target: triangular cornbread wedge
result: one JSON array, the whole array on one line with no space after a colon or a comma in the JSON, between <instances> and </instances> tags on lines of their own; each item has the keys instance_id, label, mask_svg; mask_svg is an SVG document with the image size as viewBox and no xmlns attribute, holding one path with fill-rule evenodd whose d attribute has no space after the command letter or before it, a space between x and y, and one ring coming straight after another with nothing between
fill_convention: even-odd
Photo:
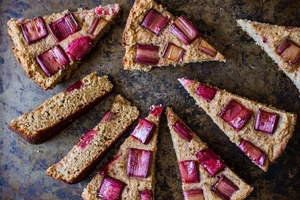
<instances>
[{"instance_id":1,"label":"triangular cornbread wedge","mask_svg":"<svg viewBox=\"0 0 300 200\"><path fill-rule=\"evenodd\" d=\"M185 39L184 31L189 32L194 32L194 37L189 41L183 41L170 31L171 26L175 25L174 21L178 19L169 12L161 5L152 0L136 0L130 11L124 31L123 36L123 45L126 50L123 60L124 70L131 70L135 69L143 71L150 71L152 67L156 66L159 67L171 65L176 66L182 66L189 63L208 61L221 61L225 62L225 57L202 38L192 24L184 17L177 21L179 25L185 27L181 29L183 32L179 31L178 26L175 27L175 31ZM142 49L142 53L146 55L136 56L139 54L138 49Z\"/></svg>"},{"instance_id":2,"label":"triangular cornbread wedge","mask_svg":"<svg viewBox=\"0 0 300 200\"><path fill-rule=\"evenodd\" d=\"M258 166L265 171L267 172L270 162L272 162L281 155L293 133L296 124L297 116L294 114L287 112L247 99L217 88L192 80L185 78L180 78L179 81L193 98L194 98L198 106L204 110L219 127L229 138L234 143Z\"/></svg>"}]
</instances>

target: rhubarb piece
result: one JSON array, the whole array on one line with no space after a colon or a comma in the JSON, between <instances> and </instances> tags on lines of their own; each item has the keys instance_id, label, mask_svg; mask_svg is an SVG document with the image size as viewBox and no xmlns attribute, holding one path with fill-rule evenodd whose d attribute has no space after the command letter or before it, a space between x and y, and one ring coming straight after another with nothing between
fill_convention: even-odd
<instances>
[{"instance_id":1,"label":"rhubarb piece","mask_svg":"<svg viewBox=\"0 0 300 200\"><path fill-rule=\"evenodd\" d=\"M185 50L179 47L172 43L168 43L166 46L165 51L164 49L163 57L166 59L168 59L172 61L177 62L181 60L185 51Z\"/></svg>"},{"instance_id":2,"label":"rhubarb piece","mask_svg":"<svg viewBox=\"0 0 300 200\"><path fill-rule=\"evenodd\" d=\"M215 57L217 54L217 50L214 48L208 43L204 40L202 38L202 40L199 47L200 50L205 53L212 56L213 57Z\"/></svg>"},{"instance_id":3,"label":"rhubarb piece","mask_svg":"<svg viewBox=\"0 0 300 200\"><path fill-rule=\"evenodd\" d=\"M153 65L154 65L158 64L159 60L159 56L158 54L159 48L158 46L144 45L138 44L137 47L137 49L135 61L142 64Z\"/></svg>"},{"instance_id":4,"label":"rhubarb piece","mask_svg":"<svg viewBox=\"0 0 300 200\"><path fill-rule=\"evenodd\" d=\"M150 114L155 116L156 118L160 118L161 114L162 114L163 108L162 106L151 106L150 111L151 109Z\"/></svg>"},{"instance_id":5,"label":"rhubarb piece","mask_svg":"<svg viewBox=\"0 0 300 200\"><path fill-rule=\"evenodd\" d=\"M178 80L184 87L188 87L190 85L196 83L194 81L186 78L179 78Z\"/></svg>"},{"instance_id":6,"label":"rhubarb piece","mask_svg":"<svg viewBox=\"0 0 300 200\"><path fill-rule=\"evenodd\" d=\"M200 84L197 89L196 92L197 96L198 95L209 102L214 98L216 93L217 93L217 89L210 87L209 86Z\"/></svg>"},{"instance_id":7,"label":"rhubarb piece","mask_svg":"<svg viewBox=\"0 0 300 200\"><path fill-rule=\"evenodd\" d=\"M190 44L192 42L198 37L199 37L199 34L195 27L193 26L191 22L187 20L184 16L181 16L175 20L173 24L171 24L170 28L170 32L172 33L186 45Z\"/></svg>"},{"instance_id":8,"label":"rhubarb piece","mask_svg":"<svg viewBox=\"0 0 300 200\"><path fill-rule=\"evenodd\" d=\"M99 5L99 6L95 8L95 13L98 15L115 15L118 11L115 6L103 6Z\"/></svg>"},{"instance_id":9,"label":"rhubarb piece","mask_svg":"<svg viewBox=\"0 0 300 200\"><path fill-rule=\"evenodd\" d=\"M235 100L233 98L223 109L220 113L219 116L235 129L237 131L241 130L244 126L250 117L251 117L252 113L249 109L246 108Z\"/></svg>"},{"instance_id":10,"label":"rhubarb piece","mask_svg":"<svg viewBox=\"0 0 300 200\"><path fill-rule=\"evenodd\" d=\"M79 89L83 87L84 85L85 84L81 81L78 81L76 82L72 85L67 88L66 92L70 92L76 90L74 89Z\"/></svg>"},{"instance_id":11,"label":"rhubarb piece","mask_svg":"<svg viewBox=\"0 0 300 200\"><path fill-rule=\"evenodd\" d=\"M110 166L112 166L114 162L115 163L123 154L122 152L121 154L116 156L107 163L100 172L99 174L102 176L106 176L109 170Z\"/></svg>"},{"instance_id":12,"label":"rhubarb piece","mask_svg":"<svg viewBox=\"0 0 300 200\"><path fill-rule=\"evenodd\" d=\"M97 133L95 130L89 130L85 132L83 136L82 136L77 144L77 146L78 146L83 150L85 149Z\"/></svg>"},{"instance_id":13,"label":"rhubarb piece","mask_svg":"<svg viewBox=\"0 0 300 200\"><path fill-rule=\"evenodd\" d=\"M150 10L145 17L141 24L141 26L142 26L147 29L151 31L157 35L159 35L163 29L167 24L169 20L168 19L168 18L163 16L162 14L158 12L154 9L150 9Z\"/></svg>"},{"instance_id":14,"label":"rhubarb piece","mask_svg":"<svg viewBox=\"0 0 300 200\"><path fill-rule=\"evenodd\" d=\"M279 116L278 114L264 111L260 109L259 109L256 116L255 121L255 130L261 131L266 133L269 134L273 134L275 130L278 120Z\"/></svg>"},{"instance_id":15,"label":"rhubarb piece","mask_svg":"<svg viewBox=\"0 0 300 200\"><path fill-rule=\"evenodd\" d=\"M82 30L81 29L71 12L68 14L67 14L63 17L49 24L50 29L56 40L58 42L62 41L64 39L70 35L80 30Z\"/></svg>"},{"instance_id":16,"label":"rhubarb piece","mask_svg":"<svg viewBox=\"0 0 300 200\"><path fill-rule=\"evenodd\" d=\"M178 133L189 142L190 142L194 135L194 134L181 120L177 120L173 126L174 130Z\"/></svg>"},{"instance_id":17,"label":"rhubarb piece","mask_svg":"<svg viewBox=\"0 0 300 200\"><path fill-rule=\"evenodd\" d=\"M264 152L250 142L242 139L239 146L240 150L241 150L254 162L258 165L261 166L263 166L266 158L266 156Z\"/></svg>"},{"instance_id":18,"label":"rhubarb piece","mask_svg":"<svg viewBox=\"0 0 300 200\"><path fill-rule=\"evenodd\" d=\"M152 151L130 148L129 153L127 167L127 176L130 177L143 178L147 178L151 163L152 157Z\"/></svg>"},{"instance_id":19,"label":"rhubarb piece","mask_svg":"<svg viewBox=\"0 0 300 200\"><path fill-rule=\"evenodd\" d=\"M131 136L138 140L144 144L148 144L152 137L156 129L156 125L152 123L145 119L141 119L138 124L133 131L132 130Z\"/></svg>"},{"instance_id":20,"label":"rhubarb piece","mask_svg":"<svg viewBox=\"0 0 300 200\"><path fill-rule=\"evenodd\" d=\"M100 123L103 122L108 122L115 114L113 112L109 111L107 111L100 121Z\"/></svg>"},{"instance_id":21,"label":"rhubarb piece","mask_svg":"<svg viewBox=\"0 0 300 200\"><path fill-rule=\"evenodd\" d=\"M44 21L42 17L37 17L23 24L21 24L21 28L26 42L27 44L31 44L46 37L48 34L47 30L45 26Z\"/></svg>"},{"instance_id":22,"label":"rhubarb piece","mask_svg":"<svg viewBox=\"0 0 300 200\"><path fill-rule=\"evenodd\" d=\"M103 179L100 189L99 194L98 194L100 198L110 200L116 200L120 199L122 192L126 184L122 182L121 181L108 176Z\"/></svg>"},{"instance_id":23,"label":"rhubarb piece","mask_svg":"<svg viewBox=\"0 0 300 200\"><path fill-rule=\"evenodd\" d=\"M206 170L210 175L210 176L214 176L218 173L222 171L226 166L224 162L220 159L218 155L213 152L209 147L198 152L196 155L200 163Z\"/></svg>"},{"instance_id":24,"label":"rhubarb piece","mask_svg":"<svg viewBox=\"0 0 300 200\"><path fill-rule=\"evenodd\" d=\"M93 46L92 41L93 40L89 37L83 36L72 41L68 46L66 52L68 56L69 56L72 61L77 60L77 61L84 57L85 55L89 53Z\"/></svg>"},{"instance_id":25,"label":"rhubarb piece","mask_svg":"<svg viewBox=\"0 0 300 200\"><path fill-rule=\"evenodd\" d=\"M152 190L145 189L147 190L143 190L140 194L140 199L143 200L153 200L153 194Z\"/></svg>"},{"instance_id":26,"label":"rhubarb piece","mask_svg":"<svg viewBox=\"0 0 300 200\"><path fill-rule=\"evenodd\" d=\"M227 177L223 176L213 185L212 190L218 194L218 195L224 199L229 200L234 193L240 189L230 180Z\"/></svg>"},{"instance_id":27,"label":"rhubarb piece","mask_svg":"<svg viewBox=\"0 0 300 200\"><path fill-rule=\"evenodd\" d=\"M58 71L64 66L68 65L70 61L69 60L67 56L63 50L59 45L56 45L56 46L37 56L36 59L39 64L39 65L48 77L52 76L54 74Z\"/></svg>"},{"instance_id":28,"label":"rhubarb piece","mask_svg":"<svg viewBox=\"0 0 300 200\"><path fill-rule=\"evenodd\" d=\"M204 191L201 188L197 189L187 190L183 191L184 199L185 200L205 200L203 192Z\"/></svg>"},{"instance_id":29,"label":"rhubarb piece","mask_svg":"<svg viewBox=\"0 0 300 200\"><path fill-rule=\"evenodd\" d=\"M198 169L197 164L195 160L187 160L179 162L179 167L181 175L182 182L186 184L193 183L198 183L199 181Z\"/></svg>"},{"instance_id":30,"label":"rhubarb piece","mask_svg":"<svg viewBox=\"0 0 300 200\"><path fill-rule=\"evenodd\" d=\"M98 35L108 23L108 21L100 17L95 17L91 26L88 32L92 37L94 37Z\"/></svg>"},{"instance_id":31,"label":"rhubarb piece","mask_svg":"<svg viewBox=\"0 0 300 200\"><path fill-rule=\"evenodd\" d=\"M293 42L287 39L280 44L276 50L276 53L282 57L285 60L291 64L296 64L300 58L300 47Z\"/></svg>"}]
</instances>

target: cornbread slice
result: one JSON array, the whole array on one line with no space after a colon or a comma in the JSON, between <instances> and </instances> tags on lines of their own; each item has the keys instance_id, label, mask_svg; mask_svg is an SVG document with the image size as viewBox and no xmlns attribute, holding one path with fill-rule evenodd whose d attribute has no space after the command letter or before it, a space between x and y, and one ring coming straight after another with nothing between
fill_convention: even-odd
<instances>
[{"instance_id":1,"label":"cornbread slice","mask_svg":"<svg viewBox=\"0 0 300 200\"><path fill-rule=\"evenodd\" d=\"M57 84L63 80L68 80L72 73L78 66L81 59L95 46L99 39L109 31L110 27L114 22L121 8L117 3L104 6L100 5L90 10L79 8L78 11L73 12L66 10L60 13L55 13L31 19L11 19L7 22L8 28L8 33L13 43L13 52L17 60L26 73L28 77L32 79L44 90L53 89Z\"/></svg>"},{"instance_id":2,"label":"cornbread slice","mask_svg":"<svg viewBox=\"0 0 300 200\"><path fill-rule=\"evenodd\" d=\"M96 72L93 72L71 86L69 87L67 91L59 93L47 100L35 109L20 116L16 120L12 120L8 127L13 131L18 134L24 139L30 143L35 144L40 144L51 138L69 125L83 114L98 104L112 91L113 87L107 76L99 77Z\"/></svg>"},{"instance_id":3,"label":"cornbread slice","mask_svg":"<svg viewBox=\"0 0 300 200\"><path fill-rule=\"evenodd\" d=\"M213 168L217 165L222 166L221 168L214 172L215 174L211 175L205 168L199 158L199 152L205 152L208 156L207 150L210 150L206 143L203 142L195 133L191 131L172 109L168 107L166 110L166 114L174 148L180 169L182 180L182 187L184 196L186 200L191 199L229 199L241 200L246 198L254 189L246 183L237 175L216 155L214 159L218 161L214 163L211 159L210 161L207 155L207 161L213 166L206 165ZM184 129L188 130L190 138L188 140L180 134L180 133L178 133ZM229 181L229 185L224 184L221 180L225 179ZM217 184L222 185L223 189L219 191ZM221 191L226 193L225 197L219 194ZM232 184L231 188L226 188L231 184ZM182 129L177 130L178 127L182 127ZM197 194L197 198L193 195ZM194 198L190 197L194 196Z\"/></svg>"},{"instance_id":4,"label":"cornbread slice","mask_svg":"<svg viewBox=\"0 0 300 200\"><path fill-rule=\"evenodd\" d=\"M75 183L80 181L84 179L95 167L99 162L102 157L113 144L126 130L137 118L139 114L138 109L134 106L132 106L130 102L120 95L116 95L115 99L111 109L108 113L109 113L109 117L105 116L93 129L88 131L84 134L76 145L70 150L68 154L57 163L49 167L46 172L48 175L58 180L68 183Z\"/></svg>"},{"instance_id":5,"label":"cornbread slice","mask_svg":"<svg viewBox=\"0 0 300 200\"><path fill-rule=\"evenodd\" d=\"M195 32L195 37L188 42L184 42L173 34L169 29L177 18L169 12L161 5L152 0L136 0L130 11L123 34L123 45L126 51L123 60L124 70L131 70L150 71L152 67L156 66L159 67L172 65L175 66L183 66L188 63L208 61L226 61L225 57L213 47L204 40L190 22L185 23L186 27L181 31ZM137 50L139 45L144 45L149 46L150 49L156 48L153 52L145 50L145 54L141 61L146 63L137 62L137 57L138 55ZM149 58L155 58L155 61L149 63ZM165 25L160 25L165 23Z\"/></svg>"},{"instance_id":6,"label":"cornbread slice","mask_svg":"<svg viewBox=\"0 0 300 200\"><path fill-rule=\"evenodd\" d=\"M140 120L139 123L128 138L123 143L113 159L105 166L103 170L96 175L83 191L82 198L86 200L105 199L111 199L107 196L112 195L117 199L154 199L155 171L155 157L157 149L157 141L159 126L160 116L163 110L162 106L152 106L150 113L146 118ZM107 177L123 184L124 188L116 192L118 188L117 186L113 186L107 189L106 196L101 192L103 188L105 188L104 184ZM147 155L151 152L150 158L144 155L135 160L132 151ZM139 136L147 136L147 140L140 140ZM143 198L144 196L150 197L152 198ZM145 173L145 168L149 170ZM128 166L130 162L132 166Z\"/></svg>"},{"instance_id":7,"label":"cornbread slice","mask_svg":"<svg viewBox=\"0 0 300 200\"><path fill-rule=\"evenodd\" d=\"M238 27L239 25L242 30L246 32L249 36L253 38L257 45L259 45L273 60L279 67L279 69L283 71L295 85L300 92L300 31L300 27L284 26L275 25L253 21L241 19L237 20ZM292 47L298 46L298 48L295 48L293 52L289 55L284 56L279 47L286 39L295 45Z\"/></svg>"},{"instance_id":8,"label":"cornbread slice","mask_svg":"<svg viewBox=\"0 0 300 200\"><path fill-rule=\"evenodd\" d=\"M204 84L197 81L185 78L181 78L179 81L193 98L194 98L198 106L204 110L219 127L229 138L234 143L258 166L263 170L267 172L270 162L273 162L281 155L293 133L297 119L297 115L241 97L221 89Z\"/></svg>"}]
</instances>

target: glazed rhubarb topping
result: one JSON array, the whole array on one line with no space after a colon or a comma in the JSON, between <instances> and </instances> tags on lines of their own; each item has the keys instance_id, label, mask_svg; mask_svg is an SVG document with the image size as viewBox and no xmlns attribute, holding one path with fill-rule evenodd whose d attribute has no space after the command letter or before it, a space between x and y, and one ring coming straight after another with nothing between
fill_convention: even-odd
<instances>
[{"instance_id":1,"label":"glazed rhubarb topping","mask_svg":"<svg viewBox=\"0 0 300 200\"><path fill-rule=\"evenodd\" d=\"M109 171L109 167L113 165L112 164L120 158L123 154L121 153L120 155L116 156L108 162L100 172L100 175L103 176L107 175L108 171Z\"/></svg>"},{"instance_id":2,"label":"glazed rhubarb topping","mask_svg":"<svg viewBox=\"0 0 300 200\"><path fill-rule=\"evenodd\" d=\"M172 43L168 43L164 51L163 56L164 58L172 61L177 62L181 60L185 51L185 50L179 47Z\"/></svg>"},{"instance_id":3,"label":"glazed rhubarb topping","mask_svg":"<svg viewBox=\"0 0 300 200\"><path fill-rule=\"evenodd\" d=\"M170 28L170 32L172 33L186 45L190 44L192 42L198 37L199 37L199 34L195 27L193 26L191 22L187 20L184 16L181 16L175 20L173 24L171 24Z\"/></svg>"},{"instance_id":4,"label":"glazed rhubarb topping","mask_svg":"<svg viewBox=\"0 0 300 200\"><path fill-rule=\"evenodd\" d=\"M291 41L287 39L280 44L276 50L276 53L282 57L284 59L291 64L293 64L297 63L300 58L300 47Z\"/></svg>"},{"instance_id":5,"label":"glazed rhubarb topping","mask_svg":"<svg viewBox=\"0 0 300 200\"><path fill-rule=\"evenodd\" d=\"M214 48L208 43L204 40L202 39L201 43L200 44L199 49L203 52L213 57L215 57L217 54L217 50Z\"/></svg>"},{"instance_id":6,"label":"glazed rhubarb topping","mask_svg":"<svg viewBox=\"0 0 300 200\"><path fill-rule=\"evenodd\" d=\"M140 149L130 148L129 153L127 165L127 175L128 177L147 178L149 170L151 165L152 155L152 151L144 150Z\"/></svg>"},{"instance_id":7,"label":"glazed rhubarb topping","mask_svg":"<svg viewBox=\"0 0 300 200\"><path fill-rule=\"evenodd\" d=\"M76 82L72 85L67 88L66 92L70 92L76 90L74 89L79 89L83 87L84 85L85 84L81 81L78 81Z\"/></svg>"},{"instance_id":8,"label":"glazed rhubarb topping","mask_svg":"<svg viewBox=\"0 0 300 200\"><path fill-rule=\"evenodd\" d=\"M95 130L89 130L85 132L83 136L82 136L77 144L77 146L78 146L83 150L85 149L97 133Z\"/></svg>"},{"instance_id":9,"label":"glazed rhubarb topping","mask_svg":"<svg viewBox=\"0 0 300 200\"><path fill-rule=\"evenodd\" d=\"M143 190L140 194L140 200L153 200L153 194L152 190L151 190L145 189L147 190Z\"/></svg>"},{"instance_id":10,"label":"glazed rhubarb topping","mask_svg":"<svg viewBox=\"0 0 300 200\"><path fill-rule=\"evenodd\" d=\"M194 83L194 81L186 78L179 78L178 80L184 87L188 87L190 85Z\"/></svg>"},{"instance_id":11,"label":"glazed rhubarb topping","mask_svg":"<svg viewBox=\"0 0 300 200\"><path fill-rule=\"evenodd\" d=\"M209 86L200 84L197 89L196 92L197 96L198 95L209 102L214 98L217 91L217 89L210 87Z\"/></svg>"},{"instance_id":12,"label":"glazed rhubarb topping","mask_svg":"<svg viewBox=\"0 0 300 200\"><path fill-rule=\"evenodd\" d=\"M150 114L155 116L156 118L160 118L161 114L162 114L163 108L162 106L151 106L150 111L151 109Z\"/></svg>"},{"instance_id":13,"label":"glazed rhubarb topping","mask_svg":"<svg viewBox=\"0 0 300 200\"><path fill-rule=\"evenodd\" d=\"M190 142L193 137L194 133L189 129L190 128L186 126L182 121L178 119L173 126L173 129L189 142Z\"/></svg>"},{"instance_id":14,"label":"glazed rhubarb topping","mask_svg":"<svg viewBox=\"0 0 300 200\"><path fill-rule=\"evenodd\" d=\"M221 197L226 200L230 200L230 199L235 192L240 189L233 183L233 182L226 177L224 176L223 176L213 185L212 190L218 194Z\"/></svg>"},{"instance_id":15,"label":"glazed rhubarb topping","mask_svg":"<svg viewBox=\"0 0 300 200\"><path fill-rule=\"evenodd\" d=\"M100 121L99 123L104 122L106 122L110 120L115 114L113 112L109 111L107 111Z\"/></svg>"},{"instance_id":16,"label":"glazed rhubarb topping","mask_svg":"<svg viewBox=\"0 0 300 200\"><path fill-rule=\"evenodd\" d=\"M275 130L278 120L279 116L278 114L264 111L260 109L259 109L256 116L255 121L255 130L261 131L269 134L273 134Z\"/></svg>"},{"instance_id":17,"label":"glazed rhubarb topping","mask_svg":"<svg viewBox=\"0 0 300 200\"><path fill-rule=\"evenodd\" d=\"M61 69L62 67L67 65L69 64L69 60L67 56L63 50L60 46L57 45L42 54L38 55L36 58L36 59L40 66L47 76L51 76Z\"/></svg>"},{"instance_id":18,"label":"glazed rhubarb topping","mask_svg":"<svg viewBox=\"0 0 300 200\"><path fill-rule=\"evenodd\" d=\"M237 131L241 130L244 126L250 117L251 117L252 113L251 111L239 103L235 100L232 99L223 109L220 113L219 116L235 129Z\"/></svg>"},{"instance_id":19,"label":"glazed rhubarb topping","mask_svg":"<svg viewBox=\"0 0 300 200\"><path fill-rule=\"evenodd\" d=\"M98 35L103 28L108 24L108 21L100 17L95 17L92 24L89 29L88 33L94 37Z\"/></svg>"},{"instance_id":20,"label":"glazed rhubarb topping","mask_svg":"<svg viewBox=\"0 0 300 200\"><path fill-rule=\"evenodd\" d=\"M226 167L225 163L220 159L218 155L213 152L209 147L198 152L196 155L200 163L206 170L210 175L210 176L214 176L221 171Z\"/></svg>"},{"instance_id":21,"label":"glazed rhubarb topping","mask_svg":"<svg viewBox=\"0 0 300 200\"><path fill-rule=\"evenodd\" d=\"M80 30L81 29L71 12L70 14L67 14L63 17L49 24L50 29L56 40L58 42L62 41L64 39L70 35Z\"/></svg>"},{"instance_id":22,"label":"glazed rhubarb topping","mask_svg":"<svg viewBox=\"0 0 300 200\"><path fill-rule=\"evenodd\" d=\"M153 9L150 9L149 11L140 25L147 29L151 31L157 35L159 35L168 22L169 21L167 17L165 17L160 13Z\"/></svg>"},{"instance_id":23,"label":"glazed rhubarb topping","mask_svg":"<svg viewBox=\"0 0 300 200\"><path fill-rule=\"evenodd\" d=\"M131 136L135 138L144 144L148 144L151 139L152 139L153 133L154 133L156 129L156 125L145 119L141 119L138 124L133 131L132 130Z\"/></svg>"},{"instance_id":24,"label":"glazed rhubarb topping","mask_svg":"<svg viewBox=\"0 0 300 200\"><path fill-rule=\"evenodd\" d=\"M93 46L92 41L93 40L89 37L82 36L72 41L68 46L66 52L68 56L69 56L71 60L79 60L84 57L87 53L89 53Z\"/></svg>"},{"instance_id":25,"label":"glazed rhubarb topping","mask_svg":"<svg viewBox=\"0 0 300 200\"><path fill-rule=\"evenodd\" d=\"M159 56L158 54L159 48L158 46L144 45L138 44L137 47L137 49L135 61L142 64L154 65L158 64L159 60Z\"/></svg>"},{"instance_id":26,"label":"glazed rhubarb topping","mask_svg":"<svg viewBox=\"0 0 300 200\"><path fill-rule=\"evenodd\" d=\"M203 191L200 187L199 189L196 189L183 191L184 199L185 200L205 200L204 196Z\"/></svg>"},{"instance_id":27,"label":"glazed rhubarb topping","mask_svg":"<svg viewBox=\"0 0 300 200\"><path fill-rule=\"evenodd\" d=\"M95 13L98 15L115 15L117 13L116 8L112 7L104 7L100 5L101 6L96 7L95 9Z\"/></svg>"},{"instance_id":28,"label":"glazed rhubarb topping","mask_svg":"<svg viewBox=\"0 0 300 200\"><path fill-rule=\"evenodd\" d=\"M105 176L101 184L98 196L103 199L108 200L116 200L120 199L122 192L126 184L122 182L121 181L108 176Z\"/></svg>"},{"instance_id":29,"label":"glazed rhubarb topping","mask_svg":"<svg viewBox=\"0 0 300 200\"><path fill-rule=\"evenodd\" d=\"M38 17L23 24L21 24L21 28L25 39L27 44L30 44L35 42L44 38L48 35L47 29L46 28L42 17Z\"/></svg>"},{"instance_id":30,"label":"glazed rhubarb topping","mask_svg":"<svg viewBox=\"0 0 300 200\"><path fill-rule=\"evenodd\" d=\"M250 142L245 140L241 140L240 144L239 145L240 150L241 150L254 162L260 166L263 166L265 161L266 156L264 152L262 151L257 147Z\"/></svg>"},{"instance_id":31,"label":"glazed rhubarb topping","mask_svg":"<svg viewBox=\"0 0 300 200\"><path fill-rule=\"evenodd\" d=\"M181 175L182 182L186 184L193 183L198 183L199 181L198 169L197 164L195 160L187 160L179 162L179 167Z\"/></svg>"}]
</instances>

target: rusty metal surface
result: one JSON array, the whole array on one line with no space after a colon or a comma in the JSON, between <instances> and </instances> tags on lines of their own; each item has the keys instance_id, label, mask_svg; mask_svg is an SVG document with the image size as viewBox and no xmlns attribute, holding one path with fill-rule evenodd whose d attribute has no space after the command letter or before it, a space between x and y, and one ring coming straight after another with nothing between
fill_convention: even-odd
<instances>
[{"instance_id":1,"label":"rusty metal surface","mask_svg":"<svg viewBox=\"0 0 300 200\"><path fill-rule=\"evenodd\" d=\"M208 62L204 63L190 64L180 68L169 67L155 68L148 73L133 71L124 71L122 65L122 58L125 52L121 44L121 37L133 0L105 0L101 1L93 0L56 1L42 0L38 1L30 0L19 0L5 1L1 0L0 5L0 14L2 22L0 28L0 131L0 199L79 199L83 189L102 166L112 157L125 137L129 136L130 128L112 148L88 178L78 184L70 185L58 181L46 176L45 171L49 166L58 161L72 148L84 131L93 127L104 113L109 109L114 95L121 93L140 109L142 118L147 115L149 107L154 104L161 104L165 107L172 106L174 110L215 152L219 154L234 171L255 189L248 199L290 199L298 199L300 194L300 178L299 123L297 123L294 134L284 152L270 167L269 171L265 173L253 164L227 138L204 112L197 108L194 101L180 85L177 79L184 76L214 85L232 92L262 103L270 104L278 108L298 114L300 106L298 90L282 72L278 71L275 63L243 32L237 26L235 20L239 18L243 18L282 25L300 26L299 0L275 0L271 1L263 0L241 0L237 1L221 0L208 1L184 0L180 1L172 0L159 1L171 12L175 15L184 14L196 25L202 36L227 57L227 63ZM26 77L25 73L18 64L11 50L12 44L7 35L7 29L6 22L11 18L30 18L55 12L60 12L67 8L74 10L79 7L92 8L100 4L116 3L120 3L123 10L120 20L112 28L109 34L102 39L94 49L82 62L79 69L75 71L70 80L59 85L52 91L44 91L34 82ZM41 145L30 145L15 134L7 129L9 122L22 114L31 110L56 93L65 90L67 86L93 71L97 71L101 75L107 74L115 85L113 93L101 103L51 140ZM166 122L166 118L163 114L160 128L156 166L156 199L183 199L181 187L181 181L175 155Z\"/></svg>"}]
</instances>

